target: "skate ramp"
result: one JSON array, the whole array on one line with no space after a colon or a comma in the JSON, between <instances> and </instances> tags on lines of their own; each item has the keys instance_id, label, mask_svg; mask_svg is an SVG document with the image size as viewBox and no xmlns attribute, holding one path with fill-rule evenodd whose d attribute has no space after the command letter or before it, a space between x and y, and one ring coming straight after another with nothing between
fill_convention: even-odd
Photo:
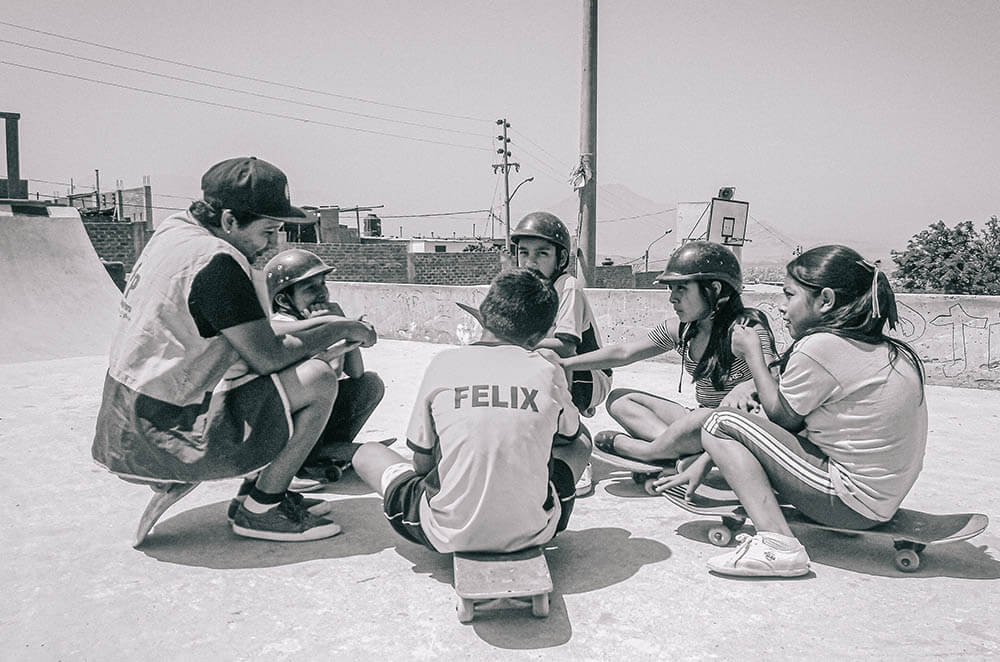
<instances>
[{"instance_id":1,"label":"skate ramp","mask_svg":"<svg viewBox=\"0 0 1000 662\"><path fill-rule=\"evenodd\" d=\"M0 281L4 289L0 297L0 364L107 354L116 321L121 294L107 273L89 239L76 209L26 201L2 200L0 204Z\"/></svg>"}]
</instances>

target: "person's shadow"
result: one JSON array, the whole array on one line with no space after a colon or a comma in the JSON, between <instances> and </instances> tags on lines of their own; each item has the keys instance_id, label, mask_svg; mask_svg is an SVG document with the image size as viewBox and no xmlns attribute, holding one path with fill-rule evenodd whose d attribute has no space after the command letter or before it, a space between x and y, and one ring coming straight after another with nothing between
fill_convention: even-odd
<instances>
[{"instance_id":1,"label":"person's shadow","mask_svg":"<svg viewBox=\"0 0 1000 662\"><path fill-rule=\"evenodd\" d=\"M493 646L508 649L535 649L559 646L572 639L572 629L563 595L592 592L624 581L635 575L643 566L665 561L671 554L669 548L656 540L633 537L625 528L601 527L588 529L563 531L544 547L553 583L553 591L550 596L550 615L544 619L532 617L530 609L504 610L477 612L471 625L482 639ZM415 544L400 542L395 550L412 563L414 573L423 574L452 587L454 583L452 555L437 553Z\"/></svg>"},{"instance_id":2,"label":"person's shadow","mask_svg":"<svg viewBox=\"0 0 1000 662\"><path fill-rule=\"evenodd\" d=\"M285 544L236 536L225 522L228 500L191 509L159 522L149 537L138 549L149 556L163 562L217 569L259 568L274 567L321 559L333 559L372 554L392 547L399 542L399 537L384 521L381 498L373 495L339 499L334 502L334 519L343 528L344 534L323 540Z\"/></svg>"},{"instance_id":3,"label":"person's shadow","mask_svg":"<svg viewBox=\"0 0 1000 662\"><path fill-rule=\"evenodd\" d=\"M1000 562L989 555L987 545L976 545L974 540L928 545L920 554L920 565L915 571L903 572L894 565L895 550L891 541L883 537L861 534L848 534L814 528L792 522L792 530L807 549L812 564L834 567L875 576L906 578L951 577L965 579L1000 579ZM694 520L685 522L676 528L676 534L694 541L708 544L709 529L719 524L719 518L693 516ZM742 531L753 533L752 524L747 524ZM748 581L762 581L759 577ZM734 578L739 582L748 579Z\"/></svg>"}]
</instances>

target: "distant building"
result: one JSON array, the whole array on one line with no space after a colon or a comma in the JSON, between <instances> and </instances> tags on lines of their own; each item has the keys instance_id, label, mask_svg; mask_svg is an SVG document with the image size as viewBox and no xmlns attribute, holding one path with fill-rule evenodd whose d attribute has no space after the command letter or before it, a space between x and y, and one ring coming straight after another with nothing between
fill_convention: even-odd
<instances>
[{"instance_id":1,"label":"distant building","mask_svg":"<svg viewBox=\"0 0 1000 662\"><path fill-rule=\"evenodd\" d=\"M153 210L151 188L148 177L144 177L143 186L125 189L119 188L109 191L96 191L85 193L74 193L54 200L59 204L75 207L84 220L91 219L118 222L143 222L149 231L153 231Z\"/></svg>"}]
</instances>

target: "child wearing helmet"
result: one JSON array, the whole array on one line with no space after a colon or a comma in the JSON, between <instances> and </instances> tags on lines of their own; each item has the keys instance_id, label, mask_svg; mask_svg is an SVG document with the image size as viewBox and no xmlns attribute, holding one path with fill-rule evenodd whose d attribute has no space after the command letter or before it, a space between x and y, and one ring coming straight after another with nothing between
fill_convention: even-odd
<instances>
[{"instance_id":1,"label":"child wearing helmet","mask_svg":"<svg viewBox=\"0 0 1000 662\"><path fill-rule=\"evenodd\" d=\"M594 351L601 347L601 337L592 308L586 296L581 282L567 272L571 247L569 232L561 220L553 214L539 211L530 213L521 219L511 234L518 266L534 269L552 284L559 296L559 309L552 327L547 335L536 345L536 349L551 349L561 358ZM585 416L590 417L607 396L611 387L612 371L606 367L595 369L577 369L572 371L571 390L574 405ZM591 468L589 464L577 489L580 495L588 493L592 487Z\"/></svg>"},{"instance_id":2,"label":"child wearing helmet","mask_svg":"<svg viewBox=\"0 0 1000 662\"><path fill-rule=\"evenodd\" d=\"M377 373L365 370L359 343L341 340L313 358L328 362L338 379L333 407L323 431L293 480L290 488L299 492L321 489L326 482L337 479L350 460L356 447L351 444L384 396L384 383ZM329 301L324 275L335 269L312 252L302 249L289 249L276 254L263 268L271 314L271 326L277 334L293 334L303 328L303 322L331 317L347 317L338 303ZM227 379L240 379L239 364L227 375Z\"/></svg>"},{"instance_id":3,"label":"child wearing helmet","mask_svg":"<svg viewBox=\"0 0 1000 662\"><path fill-rule=\"evenodd\" d=\"M684 244L673 253L665 270L655 281L669 285L671 303L676 315L653 328L646 337L561 360L566 369L619 367L675 350L681 355L683 370L694 380L698 409L693 410L663 397L632 389L615 389L608 395L607 410L625 431L602 431L595 436L595 446L602 451L645 461L674 459L701 452L700 427L713 409L722 404L754 409L752 374L745 361L732 353L729 340L734 326L744 324L752 326L764 356L773 359L775 354L773 337L766 317L758 311L744 306L740 294L742 284L740 264L734 254L722 245L705 241L692 241Z\"/></svg>"},{"instance_id":4,"label":"child wearing helmet","mask_svg":"<svg viewBox=\"0 0 1000 662\"><path fill-rule=\"evenodd\" d=\"M787 264L782 313L793 341L778 363L782 372L776 379L748 328L733 329L732 350L749 364L766 419L733 409L721 409L710 416L701 430L705 454L677 475L659 479L661 489L688 483L688 491L695 489L713 463L721 470L754 523L756 534L742 538L736 549L707 561L712 572L737 576L797 576L809 573L809 555L790 529L779 504L790 504L811 520L837 528L865 530L891 519L915 482L922 466L927 437L927 413L922 362L908 344L886 335L885 328L894 329L898 318L895 299L886 275L852 249L838 244L809 249Z\"/></svg>"},{"instance_id":5,"label":"child wearing helmet","mask_svg":"<svg viewBox=\"0 0 1000 662\"><path fill-rule=\"evenodd\" d=\"M330 348L324 356L340 377L338 394L328 422L316 445L297 475L299 489L308 489L310 479L334 478L339 475L338 467L345 466L356 447L350 446L384 396L384 382L377 373L365 370L362 354L358 344L342 342ZM269 298L273 309L272 326L280 333L287 324L327 315L347 317L338 303L329 301L324 275L335 270L312 252L302 249L288 249L277 254L265 266L264 272Z\"/></svg>"},{"instance_id":6,"label":"child wearing helmet","mask_svg":"<svg viewBox=\"0 0 1000 662\"><path fill-rule=\"evenodd\" d=\"M411 460L376 443L363 444L353 461L358 475L384 498L384 516L399 535L438 552L511 552L546 543L566 526L575 502L575 485L590 457L590 443L580 432L580 417L572 402L563 370L532 349L550 328L558 307L558 298L550 284L532 269L512 268L498 274L476 314L484 329L479 342L439 352L426 368L407 430L407 447L413 451Z\"/></svg>"}]
</instances>

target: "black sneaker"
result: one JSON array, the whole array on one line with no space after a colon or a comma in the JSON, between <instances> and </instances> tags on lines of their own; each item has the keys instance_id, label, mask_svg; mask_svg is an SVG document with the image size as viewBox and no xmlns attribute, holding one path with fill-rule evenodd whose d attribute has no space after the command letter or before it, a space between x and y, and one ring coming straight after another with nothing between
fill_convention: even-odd
<instances>
[{"instance_id":1,"label":"black sneaker","mask_svg":"<svg viewBox=\"0 0 1000 662\"><path fill-rule=\"evenodd\" d=\"M284 494L284 499L294 501L297 507L305 508L309 513L317 517L323 517L330 514L333 509L333 502L328 500L307 498L296 492L289 491ZM249 487L245 489L241 486L237 496L233 498L229 504L227 511L227 518L231 524L234 520L237 511L246 499L249 492Z\"/></svg>"},{"instance_id":2,"label":"black sneaker","mask_svg":"<svg viewBox=\"0 0 1000 662\"><path fill-rule=\"evenodd\" d=\"M268 540L290 542L316 540L331 537L341 532L341 527L332 521L313 515L293 499L285 498L281 503L263 513L251 513L242 503L236 512L231 526L235 534L247 537Z\"/></svg>"}]
</instances>

